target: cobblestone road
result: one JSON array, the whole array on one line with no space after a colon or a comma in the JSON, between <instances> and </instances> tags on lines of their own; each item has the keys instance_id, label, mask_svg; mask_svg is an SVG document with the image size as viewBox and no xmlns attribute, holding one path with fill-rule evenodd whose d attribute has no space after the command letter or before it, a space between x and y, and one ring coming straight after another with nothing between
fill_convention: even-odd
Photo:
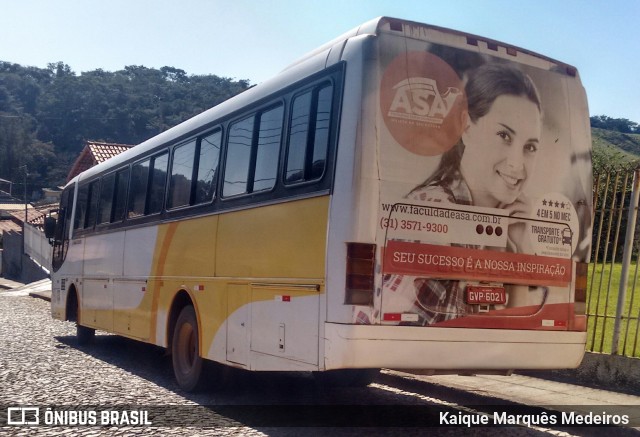
<instances>
[{"instance_id":1,"label":"cobblestone road","mask_svg":"<svg viewBox=\"0 0 640 437\"><path fill-rule=\"evenodd\" d=\"M417 414L421 414L427 405L449 408L436 399L388 386L383 381L364 388L325 389L316 385L310 375L302 374L234 375L232 389L193 395L182 392L174 381L170 360L160 348L99 332L93 345L81 348L75 344L75 326L71 323L52 320L47 301L0 291L0 435L32 436L76 435L87 436L112 435L185 435L256 436L265 435L286 437L299 435L324 436L422 435L426 432L436 432L440 435L459 435L463 430L465 435L493 435L497 429L481 428L470 430L451 428L360 428L345 426L317 426L309 416L316 412L333 414L345 420L339 425L349 425L362 414L374 416L384 410L376 409L364 410L362 405L388 406L403 405L403 413L412 412L411 407L422 408ZM40 408L40 421L44 419L47 407L61 416L67 410L97 411L98 416L103 410L146 410L153 418L151 426L43 426L6 426L8 407L35 406ZM509 429L508 435L549 435L538 430L520 427ZM304 419L304 428L294 426L299 419ZM80 416L79 420L87 420L89 416Z\"/></svg>"}]
</instances>

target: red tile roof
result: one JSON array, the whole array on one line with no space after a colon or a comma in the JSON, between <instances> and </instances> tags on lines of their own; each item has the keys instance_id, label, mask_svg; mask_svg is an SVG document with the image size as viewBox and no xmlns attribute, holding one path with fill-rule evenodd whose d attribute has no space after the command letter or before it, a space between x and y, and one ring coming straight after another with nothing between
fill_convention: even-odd
<instances>
[{"instance_id":1,"label":"red tile roof","mask_svg":"<svg viewBox=\"0 0 640 437\"><path fill-rule=\"evenodd\" d=\"M72 166L67 178L67 182L80 173L110 158L115 156L134 146L131 145L99 142L95 141L87 141L85 146Z\"/></svg>"},{"instance_id":2,"label":"red tile roof","mask_svg":"<svg viewBox=\"0 0 640 437\"><path fill-rule=\"evenodd\" d=\"M36 210L30 205L28 205L27 214L27 222L31 223L38 220L46 214L44 212ZM8 214L12 217L14 222L21 224L24 220L25 216L24 203L21 210L8 211Z\"/></svg>"},{"instance_id":3,"label":"red tile roof","mask_svg":"<svg viewBox=\"0 0 640 437\"><path fill-rule=\"evenodd\" d=\"M87 142L87 146L88 146L91 152L97 163L100 163L125 151L132 147L130 145L107 143L93 142Z\"/></svg>"},{"instance_id":4,"label":"red tile roof","mask_svg":"<svg viewBox=\"0 0 640 437\"><path fill-rule=\"evenodd\" d=\"M11 220L0 220L0 236L4 231L11 232L22 232L22 227L16 223Z\"/></svg>"}]
</instances>

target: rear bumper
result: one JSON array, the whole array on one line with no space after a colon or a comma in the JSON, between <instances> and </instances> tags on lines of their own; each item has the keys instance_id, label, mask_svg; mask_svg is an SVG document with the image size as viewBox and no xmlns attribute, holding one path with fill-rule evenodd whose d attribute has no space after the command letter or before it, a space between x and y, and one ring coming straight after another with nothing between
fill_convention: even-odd
<instances>
[{"instance_id":1,"label":"rear bumper","mask_svg":"<svg viewBox=\"0 0 640 437\"><path fill-rule=\"evenodd\" d=\"M325 323L325 369L352 368L383 368L431 370L441 372L463 372L468 371L493 373L498 370L549 369L577 368L585 353L586 332L451 328L363 325L348 325Z\"/></svg>"}]
</instances>

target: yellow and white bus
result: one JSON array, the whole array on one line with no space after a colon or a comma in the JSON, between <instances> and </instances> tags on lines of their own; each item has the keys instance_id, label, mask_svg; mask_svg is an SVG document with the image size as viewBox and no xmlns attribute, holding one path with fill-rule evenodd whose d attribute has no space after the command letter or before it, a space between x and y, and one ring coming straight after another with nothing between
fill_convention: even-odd
<instances>
[{"instance_id":1,"label":"yellow and white bus","mask_svg":"<svg viewBox=\"0 0 640 437\"><path fill-rule=\"evenodd\" d=\"M64 187L54 238L52 317L77 322L79 342L88 342L98 329L167 348L172 354L176 380L185 391L197 388L205 375L203 364L211 362L254 371L310 371L364 382L379 368L416 369L436 373L507 373L515 369L575 368L582 359L586 337L585 290L592 221L590 132L586 96L574 67L511 45L447 29L390 18L380 18L364 24L308 54L275 77L80 174Z\"/></svg>"}]
</instances>

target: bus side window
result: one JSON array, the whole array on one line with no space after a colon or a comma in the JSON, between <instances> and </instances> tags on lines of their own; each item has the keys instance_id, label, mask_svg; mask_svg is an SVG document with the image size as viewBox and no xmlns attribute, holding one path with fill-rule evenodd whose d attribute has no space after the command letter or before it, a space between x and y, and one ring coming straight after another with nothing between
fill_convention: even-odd
<instances>
[{"instance_id":1,"label":"bus side window","mask_svg":"<svg viewBox=\"0 0 640 437\"><path fill-rule=\"evenodd\" d=\"M111 221L112 213L114 189L115 177L115 173L111 173L103 177L101 183L100 199L98 213L98 224L108 223Z\"/></svg>"},{"instance_id":2,"label":"bus side window","mask_svg":"<svg viewBox=\"0 0 640 437\"><path fill-rule=\"evenodd\" d=\"M282 140L282 121L284 113L284 107L281 105L260 114L260 126L258 129L258 141L256 153L256 161L255 172L253 178L253 191L268 190L274 187L278 173L278 159L280 155L280 144Z\"/></svg>"},{"instance_id":3,"label":"bus side window","mask_svg":"<svg viewBox=\"0 0 640 437\"><path fill-rule=\"evenodd\" d=\"M330 124L332 119L331 114L333 90L333 86L329 84L318 90L317 99L315 128L310 175L309 179L320 179L324 173L326 162L329 139Z\"/></svg>"},{"instance_id":4,"label":"bus side window","mask_svg":"<svg viewBox=\"0 0 640 437\"><path fill-rule=\"evenodd\" d=\"M252 191L268 190L274 187L277 176L280 147L282 136L282 129L284 109L282 105L276 107L260 114L258 134L256 149L255 168Z\"/></svg>"},{"instance_id":5,"label":"bus side window","mask_svg":"<svg viewBox=\"0 0 640 437\"><path fill-rule=\"evenodd\" d=\"M168 153L166 152L157 156L152 159L150 174L149 192L147 202L147 209L146 214L153 214L161 212L165 193L168 163Z\"/></svg>"},{"instance_id":6,"label":"bus side window","mask_svg":"<svg viewBox=\"0 0 640 437\"><path fill-rule=\"evenodd\" d=\"M251 150L253 142L254 123L255 115L230 125L229 135L225 165L223 193L225 197L236 195L248 192L248 181L250 165Z\"/></svg>"},{"instance_id":7,"label":"bus side window","mask_svg":"<svg viewBox=\"0 0 640 437\"><path fill-rule=\"evenodd\" d=\"M286 168L285 169L285 183L289 184L293 183L320 179L324 173L329 139L333 90L333 86L329 84L324 84L319 87L299 95L294 98L292 106L291 124L289 132Z\"/></svg>"},{"instance_id":8,"label":"bus side window","mask_svg":"<svg viewBox=\"0 0 640 437\"><path fill-rule=\"evenodd\" d=\"M128 210L127 218L134 218L144 215L145 211L146 196L149 177L150 158L132 165L131 174L131 186L129 191Z\"/></svg>"},{"instance_id":9,"label":"bus side window","mask_svg":"<svg viewBox=\"0 0 640 437\"><path fill-rule=\"evenodd\" d=\"M99 197L99 180L95 180L89 184L89 193L88 208L86 214L85 228L91 229L95 226L96 222L97 209Z\"/></svg>"},{"instance_id":10,"label":"bus side window","mask_svg":"<svg viewBox=\"0 0 640 437\"><path fill-rule=\"evenodd\" d=\"M127 190L129 179L129 169L127 168L121 170L116 173L115 190L115 194L113 210L112 222L120 222L124 219L126 211Z\"/></svg>"},{"instance_id":11,"label":"bus side window","mask_svg":"<svg viewBox=\"0 0 640 437\"><path fill-rule=\"evenodd\" d=\"M281 140L284 109L282 104L277 105L231 125L230 129L225 167L225 174L223 190L223 195L227 197L240 194L268 190L275 186Z\"/></svg>"},{"instance_id":12,"label":"bus side window","mask_svg":"<svg viewBox=\"0 0 640 437\"><path fill-rule=\"evenodd\" d=\"M171 175L167 209L170 209L190 205L191 201L192 184L194 164L196 149L196 141L194 140L186 144L179 146L174 149L171 171Z\"/></svg>"},{"instance_id":13,"label":"bus side window","mask_svg":"<svg viewBox=\"0 0 640 437\"><path fill-rule=\"evenodd\" d=\"M222 134L220 130L201 139L200 146L196 183L195 198L194 203L198 204L207 202L213 199L215 194L219 161L219 157L221 145Z\"/></svg>"},{"instance_id":14,"label":"bus side window","mask_svg":"<svg viewBox=\"0 0 640 437\"><path fill-rule=\"evenodd\" d=\"M78 188L78 195L76 203L76 211L74 219L74 230L78 229L82 229L84 227L85 217L87 209L89 186L85 185Z\"/></svg>"},{"instance_id":15,"label":"bus side window","mask_svg":"<svg viewBox=\"0 0 640 437\"><path fill-rule=\"evenodd\" d=\"M293 102L292 109L291 123L289 134L289 146L288 151L285 182L290 183L304 180L305 162L305 157L307 148L309 127L310 110L312 95L311 91L296 97Z\"/></svg>"}]
</instances>

